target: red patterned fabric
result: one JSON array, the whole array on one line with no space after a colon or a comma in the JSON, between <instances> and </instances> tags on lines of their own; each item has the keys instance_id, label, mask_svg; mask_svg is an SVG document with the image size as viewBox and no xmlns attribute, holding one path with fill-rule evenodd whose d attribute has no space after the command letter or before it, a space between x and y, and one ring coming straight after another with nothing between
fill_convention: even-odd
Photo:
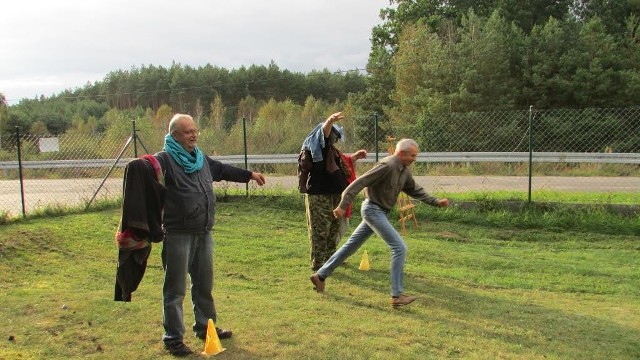
<instances>
[{"instance_id":1,"label":"red patterned fabric","mask_svg":"<svg viewBox=\"0 0 640 360\"><path fill-rule=\"evenodd\" d=\"M352 161L351 155L346 155L341 153L341 156L344 164L348 170L348 175L347 181L349 184L355 180L356 178L356 174L353 159ZM352 211L352 206L350 203L349 205L345 212L345 218L350 218Z\"/></svg>"}]
</instances>

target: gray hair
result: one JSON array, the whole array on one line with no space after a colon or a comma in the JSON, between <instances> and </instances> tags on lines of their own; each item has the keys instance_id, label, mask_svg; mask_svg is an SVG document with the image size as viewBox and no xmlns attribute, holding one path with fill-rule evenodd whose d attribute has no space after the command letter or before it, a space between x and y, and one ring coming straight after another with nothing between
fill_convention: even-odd
<instances>
[{"instance_id":1,"label":"gray hair","mask_svg":"<svg viewBox=\"0 0 640 360\"><path fill-rule=\"evenodd\" d=\"M412 147L416 147L414 148L419 149L419 147L416 141L412 139L404 138L400 140L399 140L396 146L395 152L398 153L401 151L407 151Z\"/></svg>"},{"instance_id":2,"label":"gray hair","mask_svg":"<svg viewBox=\"0 0 640 360\"><path fill-rule=\"evenodd\" d=\"M177 130L177 125L181 119L188 119L193 120L193 119L190 115L184 114L180 114L178 113L173 116L169 123L168 133L173 134L173 132Z\"/></svg>"}]
</instances>

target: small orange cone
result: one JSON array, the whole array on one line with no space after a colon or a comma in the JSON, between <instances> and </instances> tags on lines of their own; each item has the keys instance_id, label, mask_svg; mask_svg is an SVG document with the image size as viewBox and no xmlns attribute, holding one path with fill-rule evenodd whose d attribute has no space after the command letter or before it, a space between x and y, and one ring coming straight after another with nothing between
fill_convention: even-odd
<instances>
[{"instance_id":1,"label":"small orange cone","mask_svg":"<svg viewBox=\"0 0 640 360\"><path fill-rule=\"evenodd\" d=\"M359 266L359 270L367 271L371 269L370 268L367 250L365 250Z\"/></svg>"},{"instance_id":2,"label":"small orange cone","mask_svg":"<svg viewBox=\"0 0 640 360\"><path fill-rule=\"evenodd\" d=\"M216 355L227 349L221 347L221 343L218 336L212 319L209 319L208 322L206 338L204 349L202 353L204 355Z\"/></svg>"}]
</instances>

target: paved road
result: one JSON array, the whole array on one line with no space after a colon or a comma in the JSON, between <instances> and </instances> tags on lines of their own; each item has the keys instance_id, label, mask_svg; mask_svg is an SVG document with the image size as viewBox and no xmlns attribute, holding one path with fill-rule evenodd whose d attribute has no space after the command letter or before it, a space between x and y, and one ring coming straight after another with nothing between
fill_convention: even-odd
<instances>
[{"instance_id":1,"label":"paved road","mask_svg":"<svg viewBox=\"0 0 640 360\"><path fill-rule=\"evenodd\" d=\"M108 179L101 188L102 179L26 180L24 186L26 211L28 213L38 208L55 204L68 205L85 203L92 198L99 188L96 199L118 197L122 192L122 178ZM528 192L528 177L501 176L416 176L416 181L432 193L437 194L443 192L492 191L513 191ZM532 190L583 191L612 192L640 192L640 177L534 177ZM0 211L7 212L16 215L21 214L20 183L16 180L2 180L0 184ZM292 176L268 177L264 189L280 189L294 191L297 183L297 178ZM245 189L245 184L228 183L224 182L213 185L217 188L227 187L241 190ZM250 190L258 187L254 184L249 184Z\"/></svg>"}]
</instances>

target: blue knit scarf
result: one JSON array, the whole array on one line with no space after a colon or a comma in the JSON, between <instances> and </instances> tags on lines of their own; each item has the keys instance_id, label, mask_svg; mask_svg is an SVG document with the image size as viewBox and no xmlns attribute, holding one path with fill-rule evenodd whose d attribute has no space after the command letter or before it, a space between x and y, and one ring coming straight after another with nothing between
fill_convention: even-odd
<instances>
[{"instance_id":1,"label":"blue knit scarf","mask_svg":"<svg viewBox=\"0 0 640 360\"><path fill-rule=\"evenodd\" d=\"M199 170L203 167L204 156L197 146L194 149L195 157L190 153L169 134L166 134L163 149L170 154L175 161L184 168L185 173L189 174Z\"/></svg>"}]
</instances>

